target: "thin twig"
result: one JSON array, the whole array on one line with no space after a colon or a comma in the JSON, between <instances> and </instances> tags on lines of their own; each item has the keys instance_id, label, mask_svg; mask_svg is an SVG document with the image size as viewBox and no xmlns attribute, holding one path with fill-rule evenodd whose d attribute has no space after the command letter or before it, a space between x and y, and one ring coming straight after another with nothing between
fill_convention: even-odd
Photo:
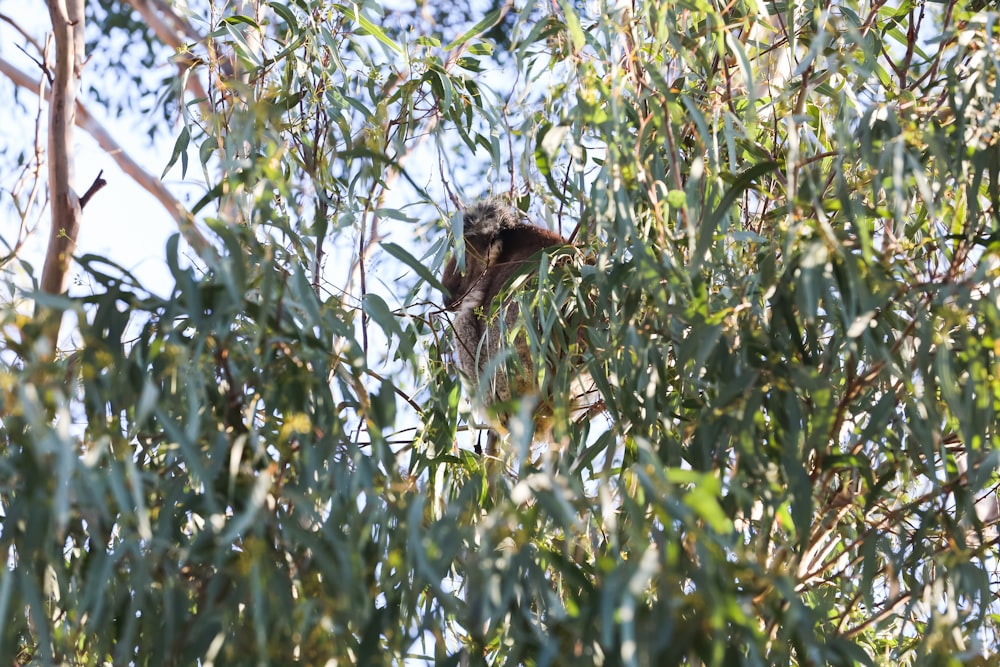
<instances>
[{"instance_id":1,"label":"thin twig","mask_svg":"<svg viewBox=\"0 0 1000 667\"><path fill-rule=\"evenodd\" d=\"M186 241L197 250L209 247L208 241L194 225L193 217L186 209L169 191L160 180L143 169L118 143L104 126L94 118L85 105L78 98L75 103L75 124L87 132L130 178L157 199L175 220ZM27 89L36 94L45 88L39 82L6 60L0 57L0 72L10 78L16 86ZM49 91L45 90L45 96L48 101L50 95Z\"/></svg>"},{"instance_id":2,"label":"thin twig","mask_svg":"<svg viewBox=\"0 0 1000 667\"><path fill-rule=\"evenodd\" d=\"M84 209L91 197L101 189L107 185L107 181L102 178L103 171L102 169L91 185L87 190L80 198L80 204L81 210Z\"/></svg>"}]
</instances>

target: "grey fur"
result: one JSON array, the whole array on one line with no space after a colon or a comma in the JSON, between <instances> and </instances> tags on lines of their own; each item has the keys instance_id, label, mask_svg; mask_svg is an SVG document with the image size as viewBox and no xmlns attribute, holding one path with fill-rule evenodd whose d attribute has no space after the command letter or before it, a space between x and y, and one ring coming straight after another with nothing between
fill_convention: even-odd
<instances>
[{"instance_id":1,"label":"grey fur","mask_svg":"<svg viewBox=\"0 0 1000 667\"><path fill-rule=\"evenodd\" d=\"M498 302L503 286L544 248L569 243L558 234L521 221L517 210L498 198L492 197L469 207L463 218L463 233L465 244L465 272L461 271L454 257L447 263L441 282L446 289L445 306L456 313L452 321L459 364L473 400L493 414L502 427L507 420L502 407L513 398L531 397L539 391L527 339L523 332L517 334L510 349L507 333L518 327L520 316L518 306L509 298L503 303ZM495 454L497 436L491 434L486 453ZM509 352L516 356L516 363L506 363ZM516 368L516 375L508 373Z\"/></svg>"}]
</instances>

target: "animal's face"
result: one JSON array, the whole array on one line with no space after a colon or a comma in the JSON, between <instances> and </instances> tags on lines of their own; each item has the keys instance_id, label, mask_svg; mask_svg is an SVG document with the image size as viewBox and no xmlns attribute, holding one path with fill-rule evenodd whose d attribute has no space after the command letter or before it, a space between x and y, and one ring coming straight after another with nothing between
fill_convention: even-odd
<instances>
[{"instance_id":1,"label":"animal's face","mask_svg":"<svg viewBox=\"0 0 1000 667\"><path fill-rule=\"evenodd\" d=\"M452 257L447 264L442 277L441 282L447 291L445 295L444 304L447 309L454 309L458 307L459 302L466 298L476 282L483 280L489 266L489 245L476 242L483 241L482 237L465 237L465 268L462 272L456 257Z\"/></svg>"},{"instance_id":2,"label":"animal's face","mask_svg":"<svg viewBox=\"0 0 1000 667\"><path fill-rule=\"evenodd\" d=\"M557 234L520 221L516 210L496 198L489 198L470 207L464 217L465 270L461 271L454 256L448 263L442 277L442 285L446 288L445 307L452 310L474 308L491 303L507 280L519 270L523 264L544 248L568 242Z\"/></svg>"}]
</instances>

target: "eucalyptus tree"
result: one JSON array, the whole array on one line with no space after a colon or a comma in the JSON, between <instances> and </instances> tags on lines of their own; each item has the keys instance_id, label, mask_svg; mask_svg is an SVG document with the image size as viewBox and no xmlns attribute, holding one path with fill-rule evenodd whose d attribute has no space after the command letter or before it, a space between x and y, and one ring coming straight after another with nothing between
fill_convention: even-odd
<instances>
[{"instance_id":1,"label":"eucalyptus tree","mask_svg":"<svg viewBox=\"0 0 1000 667\"><path fill-rule=\"evenodd\" d=\"M32 296L41 312L74 313L77 347L53 350L52 319L4 309L0 449L0 542L7 561L0 582L0 659L26 663L241 664L253 662L496 664L991 664L997 658L997 413L1000 363L997 235L996 14L959 3L580 3L508 3L471 8L300 0L222 6L138 1L90 4L82 74L118 114L166 99L147 131L174 135L161 167L201 181L198 201L172 210L180 230L163 251L173 282L167 298L106 256L77 255L87 288L61 292L5 273L11 290ZM538 256L535 271L515 278L522 321L509 335L527 340L554 417L551 437L531 438L533 395L517 402L497 461L474 453L481 427L459 378L438 279L449 256L461 256L461 206L486 193L505 194L533 220L574 241ZM163 82L137 75L125 94L109 80L140 44L142 66L171 74ZM560 399L584 372L600 397L584 418ZM11 242L7 266L33 267Z\"/></svg>"}]
</instances>

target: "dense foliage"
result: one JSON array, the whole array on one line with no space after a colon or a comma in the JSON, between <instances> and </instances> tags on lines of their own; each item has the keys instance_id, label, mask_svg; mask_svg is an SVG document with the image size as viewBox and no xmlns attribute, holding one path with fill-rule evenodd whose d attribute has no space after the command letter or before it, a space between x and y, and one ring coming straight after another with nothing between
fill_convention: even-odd
<instances>
[{"instance_id":1,"label":"dense foliage","mask_svg":"<svg viewBox=\"0 0 1000 667\"><path fill-rule=\"evenodd\" d=\"M992 664L997 658L997 407L1000 403L1000 173L997 15L955 3L653 3L518 2L446 27L427 9L296 0L229 17L190 2L210 41L185 47L208 96L176 104L176 148L162 166L204 177L204 197L193 210L212 245L195 253L177 236L164 251L175 284L165 297L104 257L79 257L88 289L69 298L38 294L42 306L76 313L79 347L52 358L37 323L14 308L3 310L0 459L0 661L85 664L398 663L548 665ZM568 347L581 367L555 363L542 382L557 403L553 442L532 444L527 406L515 419L499 465L472 453L480 431L461 396L436 277L461 227L454 201L507 190L536 221L573 235L578 251L540 257L538 277L518 294L536 356L562 360ZM602 413L573 421L561 396L582 369L600 391ZM92 19L115 17L138 44L152 39L126 5L107 3Z\"/></svg>"}]
</instances>

